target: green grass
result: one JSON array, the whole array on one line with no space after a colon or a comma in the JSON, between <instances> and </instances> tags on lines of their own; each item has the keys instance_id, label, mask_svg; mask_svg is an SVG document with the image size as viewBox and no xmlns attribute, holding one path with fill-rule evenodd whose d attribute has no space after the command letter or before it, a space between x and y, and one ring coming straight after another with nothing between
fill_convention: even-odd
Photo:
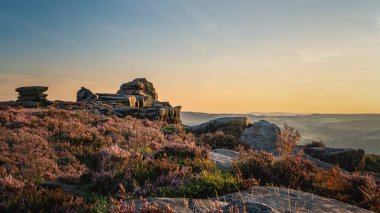
<instances>
[{"instance_id":1,"label":"green grass","mask_svg":"<svg viewBox=\"0 0 380 213\"><path fill-rule=\"evenodd\" d=\"M370 154L366 154L365 157L365 168L364 166L363 171L369 171L377 173L380 173L380 155Z\"/></svg>"}]
</instances>

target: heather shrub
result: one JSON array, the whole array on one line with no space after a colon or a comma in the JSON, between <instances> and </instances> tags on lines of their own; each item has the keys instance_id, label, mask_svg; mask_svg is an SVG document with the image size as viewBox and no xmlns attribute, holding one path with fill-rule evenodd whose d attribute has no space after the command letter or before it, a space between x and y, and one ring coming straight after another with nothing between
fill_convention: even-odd
<instances>
[{"instance_id":1,"label":"heather shrub","mask_svg":"<svg viewBox=\"0 0 380 213\"><path fill-rule=\"evenodd\" d=\"M93 185L92 189L94 189L99 193L111 193L117 190L117 184L121 179L124 173L128 166L129 161L130 153L116 145L101 150L93 157L91 167L91 172L88 174L90 181ZM84 175L82 182L87 182L89 181Z\"/></svg>"},{"instance_id":2,"label":"heather shrub","mask_svg":"<svg viewBox=\"0 0 380 213\"><path fill-rule=\"evenodd\" d=\"M270 183L272 175L272 168L276 159L272 153L260 152L250 150L246 152L241 152L239 159L233 162L232 168L232 172L238 176L244 179L248 179L253 178L258 180L262 184Z\"/></svg>"},{"instance_id":3,"label":"heather shrub","mask_svg":"<svg viewBox=\"0 0 380 213\"><path fill-rule=\"evenodd\" d=\"M276 160L273 166L272 172L272 176L273 182L277 185L284 185L291 188L296 189L307 191L311 190L314 181L314 177L317 171L316 166L311 162L297 155L290 155Z\"/></svg>"},{"instance_id":4,"label":"heather shrub","mask_svg":"<svg viewBox=\"0 0 380 213\"><path fill-rule=\"evenodd\" d=\"M2 172L0 174L3 177L10 175L19 180L30 182L34 182L35 180L48 179L52 179L61 173L55 161L57 157L53 150L49 145L46 139L35 133L36 132L23 127L15 129L9 129L0 127L0 140L1 138L0 147L0 164Z\"/></svg>"},{"instance_id":5,"label":"heather shrub","mask_svg":"<svg viewBox=\"0 0 380 213\"><path fill-rule=\"evenodd\" d=\"M201 147L197 147L194 143L188 144L173 143L169 143L165 145L159 150L154 154L154 158L161 158L165 156L170 157L183 159L188 158L197 158L195 157L204 158L208 158L209 154L209 150L205 148Z\"/></svg>"},{"instance_id":6,"label":"heather shrub","mask_svg":"<svg viewBox=\"0 0 380 213\"><path fill-rule=\"evenodd\" d=\"M61 190L54 190L44 189L39 187L35 185L29 185L22 188L15 190L0 190L0 211L3 212L88 212L92 208L91 204L86 202L83 198L65 193Z\"/></svg>"},{"instance_id":7,"label":"heather shrub","mask_svg":"<svg viewBox=\"0 0 380 213\"><path fill-rule=\"evenodd\" d=\"M226 134L221 131L218 131L214 133L209 133L203 134L199 137L199 141L198 143L199 145L208 146L212 149L226 149L237 150L240 146L244 146L245 145L239 138L235 136L230 134Z\"/></svg>"},{"instance_id":8,"label":"heather shrub","mask_svg":"<svg viewBox=\"0 0 380 213\"><path fill-rule=\"evenodd\" d=\"M353 174L344 172L337 167L335 167L329 170L319 170L316 175L315 182L316 187L314 191L319 194L323 196L332 198L336 199L368 209L376 211L379 211L380 203L380 189L373 178L369 176L363 175L358 174L360 173L353 173Z\"/></svg>"},{"instance_id":9,"label":"heather shrub","mask_svg":"<svg viewBox=\"0 0 380 213\"><path fill-rule=\"evenodd\" d=\"M288 155L300 141L301 137L300 133L293 128L295 127L292 127L286 124L284 124L284 126L281 130L281 131L277 133L277 140L276 142L278 151L283 154Z\"/></svg>"},{"instance_id":10,"label":"heather shrub","mask_svg":"<svg viewBox=\"0 0 380 213\"><path fill-rule=\"evenodd\" d=\"M337 167L328 170L317 168L313 163L299 155L288 155L275 159L272 154L249 151L241 154L238 160L234 161L231 171L239 181L243 187L253 186L258 184L263 185L273 185L286 187L314 193L372 210L378 210L380 205L380 189L373 178L369 176L360 175L359 173L349 173L342 170Z\"/></svg>"}]
</instances>

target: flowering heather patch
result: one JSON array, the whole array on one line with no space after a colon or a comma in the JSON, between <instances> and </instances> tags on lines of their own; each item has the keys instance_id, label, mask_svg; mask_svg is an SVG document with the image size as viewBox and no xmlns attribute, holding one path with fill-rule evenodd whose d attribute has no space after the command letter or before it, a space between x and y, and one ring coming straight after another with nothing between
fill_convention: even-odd
<instances>
[{"instance_id":1,"label":"flowering heather patch","mask_svg":"<svg viewBox=\"0 0 380 213\"><path fill-rule=\"evenodd\" d=\"M283 186L291 188L314 193L327 197L339 200L368 209L378 211L380 206L380 189L373 178L369 176L361 175L358 173L348 173L336 168L328 170L318 168L311 162L298 155L288 155L275 159L270 153L249 151L241 154L240 158L234 162L232 168L233 172L238 179L242 179L243 184L253 178L259 180L260 185L264 185L268 184L272 185Z\"/></svg>"},{"instance_id":2,"label":"flowering heather patch","mask_svg":"<svg viewBox=\"0 0 380 213\"><path fill-rule=\"evenodd\" d=\"M46 181L61 182L80 188L83 194L93 195L80 200L81 205L86 205L90 208L99 208L91 204L97 200L96 196L116 195L120 184L124 185L129 198L141 196L173 196L177 194L177 190L188 188L197 181L206 178L205 174L216 174L215 178L224 176L217 173L214 164L209 160L209 148L196 146L196 139L191 134L187 134L180 125L169 125L162 122L102 115L81 109L69 110L53 108L41 109L20 109L10 108L0 111L0 189L0 203L4 210L22 208L21 203L29 203L31 208L35 209L39 206L46 211L56 208L55 204L65 202L66 199L74 199L73 195L67 194L63 191L56 192L49 189L41 188L40 184ZM223 194L232 191L232 187L224 188L223 180L230 181L233 176L229 179L210 179L206 181L215 193ZM36 204L33 200L42 195L51 192L49 197ZM204 191L191 192L195 196L207 196ZM190 192L186 190L182 190L180 196L189 196ZM209 182L214 180L223 181L216 185ZM145 209L155 209L153 205L147 205ZM75 208L74 203L67 208ZM44 203L48 199L52 204Z\"/></svg>"},{"instance_id":3,"label":"flowering heather patch","mask_svg":"<svg viewBox=\"0 0 380 213\"><path fill-rule=\"evenodd\" d=\"M239 159L233 163L232 169L233 173L242 178L245 179L256 178L261 184L265 184L270 182L272 174L272 170L275 159L274 155L271 153L262 152L258 152L249 150L245 152L241 150Z\"/></svg>"}]
</instances>

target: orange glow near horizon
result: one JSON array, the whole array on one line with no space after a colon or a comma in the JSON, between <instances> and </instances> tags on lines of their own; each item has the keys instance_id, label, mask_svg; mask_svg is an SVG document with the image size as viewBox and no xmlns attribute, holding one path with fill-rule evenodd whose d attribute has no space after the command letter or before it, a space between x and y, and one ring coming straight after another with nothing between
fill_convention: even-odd
<instances>
[{"instance_id":1,"label":"orange glow near horizon","mask_svg":"<svg viewBox=\"0 0 380 213\"><path fill-rule=\"evenodd\" d=\"M94 92L116 92L121 84L143 76L153 83L161 100L169 101L174 105L182 105L184 111L193 111L215 113L283 112L296 113L380 113L380 1L305 1L299 0L281 1L281 8L278 0L252 1L123 1L109 3L95 0L92 4L80 1L68 1L64 3L45 1L19 3L12 1L0 2L0 13L0 101L16 100L15 88L20 86L43 85L49 86L48 99L75 100L77 91L82 85Z\"/></svg>"}]
</instances>

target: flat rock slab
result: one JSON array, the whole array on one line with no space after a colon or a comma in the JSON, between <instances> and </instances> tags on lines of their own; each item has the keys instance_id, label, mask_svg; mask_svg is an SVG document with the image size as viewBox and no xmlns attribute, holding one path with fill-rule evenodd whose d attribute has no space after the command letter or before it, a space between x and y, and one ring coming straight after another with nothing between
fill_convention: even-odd
<instances>
[{"instance_id":1,"label":"flat rock slab","mask_svg":"<svg viewBox=\"0 0 380 213\"><path fill-rule=\"evenodd\" d=\"M228 171L231 168L233 160L239 157L239 152L233 151L234 150L218 149L214 149L212 150L211 151L211 160L216 163L216 167L220 170L224 171Z\"/></svg>"},{"instance_id":2,"label":"flat rock slab","mask_svg":"<svg viewBox=\"0 0 380 213\"><path fill-rule=\"evenodd\" d=\"M19 92L20 94L25 93L27 94L42 93L48 90L48 87L44 86L29 86L25 87L20 87L16 89L16 92Z\"/></svg>"},{"instance_id":3,"label":"flat rock slab","mask_svg":"<svg viewBox=\"0 0 380 213\"><path fill-rule=\"evenodd\" d=\"M246 212L316 212L347 213L353 212L362 213L372 212L337 200L322 197L317 195L305 192L283 188L258 186L245 191L238 192L215 198L204 199L170 198L149 198L146 200L150 203L156 203L161 207L165 207L168 203L175 212L215 212L217 209L227 213L232 208L237 208L240 210L246 209ZM142 200L135 200L136 212L142 205Z\"/></svg>"}]
</instances>

